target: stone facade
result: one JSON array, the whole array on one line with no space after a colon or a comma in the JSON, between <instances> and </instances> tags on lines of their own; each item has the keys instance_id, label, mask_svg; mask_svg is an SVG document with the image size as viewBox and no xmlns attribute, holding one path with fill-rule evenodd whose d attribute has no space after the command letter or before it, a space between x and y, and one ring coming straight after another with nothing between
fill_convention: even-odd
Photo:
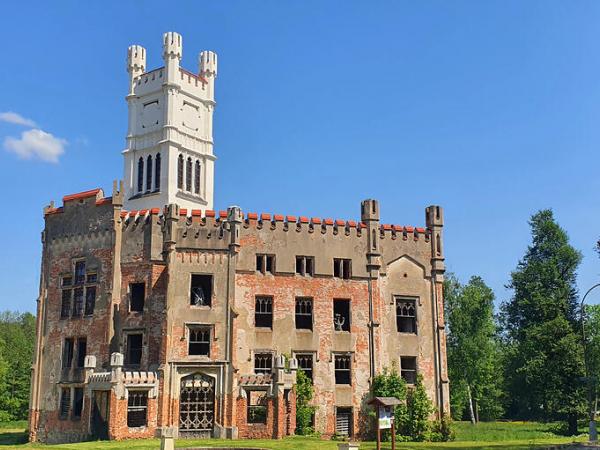
<instances>
[{"instance_id":1,"label":"stone facade","mask_svg":"<svg viewBox=\"0 0 600 450\"><path fill-rule=\"evenodd\" d=\"M410 383L420 373L439 414L448 411L449 398L446 367L442 285L444 269L442 245L443 213L439 206L426 207L425 228L381 224L378 201L362 201L359 221L338 220L242 212L238 206L219 211L183 207L176 194L174 201L150 204L150 197L162 202L163 191L132 199L130 184L115 183L111 197L97 189L63 197L63 206L50 205L43 210L45 218L35 358L33 366L30 411L30 437L32 441L65 442L90 438L123 439L165 435L182 437L279 438L295 433L295 384L298 369L314 379L315 429L325 436L347 433L358 438L369 428L366 416L372 378L386 367L396 367ZM134 81L145 62L137 61L146 51L130 48L130 72ZM165 187L178 174L167 171ZM165 42L177 42L173 34L166 34ZM163 158L171 160L171 149L163 150ZM144 208L132 208L139 199ZM138 100L127 97L130 105Z\"/></svg>"}]
</instances>

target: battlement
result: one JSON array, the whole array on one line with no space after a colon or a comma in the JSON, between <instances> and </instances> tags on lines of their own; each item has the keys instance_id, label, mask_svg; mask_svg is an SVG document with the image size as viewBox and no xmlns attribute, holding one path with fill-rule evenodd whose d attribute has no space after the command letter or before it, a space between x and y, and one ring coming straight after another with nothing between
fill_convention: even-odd
<instances>
[{"instance_id":1,"label":"battlement","mask_svg":"<svg viewBox=\"0 0 600 450\"><path fill-rule=\"evenodd\" d=\"M201 76L206 77L217 77L217 53L210 51L202 51L199 55L199 72Z\"/></svg>"},{"instance_id":2,"label":"battlement","mask_svg":"<svg viewBox=\"0 0 600 450\"><path fill-rule=\"evenodd\" d=\"M144 72L146 68L146 49L139 45L133 45L128 47L127 67L129 72L137 75Z\"/></svg>"},{"instance_id":3,"label":"battlement","mask_svg":"<svg viewBox=\"0 0 600 450\"><path fill-rule=\"evenodd\" d=\"M94 206L100 206L109 204L113 204L113 198L116 199L115 204L122 202L122 182L118 185L116 180L113 186L113 195L111 196L105 197L102 188L97 188L63 196L63 206L59 207L55 207L54 201L51 201L48 206L44 207L43 211L44 217L51 215L63 213L65 211L65 207L76 202L80 204L88 202L91 203L90 199L94 198Z\"/></svg>"},{"instance_id":4,"label":"battlement","mask_svg":"<svg viewBox=\"0 0 600 450\"><path fill-rule=\"evenodd\" d=\"M182 59L182 37L179 33L173 32L168 32L163 34L163 56L165 59L169 58L173 58Z\"/></svg>"}]
</instances>

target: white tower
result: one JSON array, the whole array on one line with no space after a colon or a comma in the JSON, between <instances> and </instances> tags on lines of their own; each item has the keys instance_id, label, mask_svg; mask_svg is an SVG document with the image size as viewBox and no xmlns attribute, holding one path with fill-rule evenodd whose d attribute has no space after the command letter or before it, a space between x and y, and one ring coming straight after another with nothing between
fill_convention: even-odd
<instances>
[{"instance_id":1,"label":"white tower","mask_svg":"<svg viewBox=\"0 0 600 450\"><path fill-rule=\"evenodd\" d=\"M182 52L182 37L178 33L168 32L163 35L163 51L164 67L146 72L146 49L137 45L130 46L128 50L129 93L126 98L129 111L127 145L124 153L125 209L138 210L164 206L170 203L178 203L182 208L213 209L214 161L212 131L212 121L214 106L214 83L217 73L217 56L214 52L204 51L199 54L199 74L194 74L180 67Z\"/></svg>"}]
</instances>

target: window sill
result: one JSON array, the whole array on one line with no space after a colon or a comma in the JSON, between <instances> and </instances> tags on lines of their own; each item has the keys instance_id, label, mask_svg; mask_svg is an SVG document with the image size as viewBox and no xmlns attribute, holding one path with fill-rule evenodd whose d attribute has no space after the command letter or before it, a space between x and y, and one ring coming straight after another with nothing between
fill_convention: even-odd
<instances>
[{"instance_id":1,"label":"window sill","mask_svg":"<svg viewBox=\"0 0 600 450\"><path fill-rule=\"evenodd\" d=\"M210 305L196 305L190 304L190 307L194 309L204 310L208 310L212 309L212 306Z\"/></svg>"},{"instance_id":2,"label":"window sill","mask_svg":"<svg viewBox=\"0 0 600 450\"><path fill-rule=\"evenodd\" d=\"M417 336L418 333L416 332L410 332L398 331L397 334L404 335L412 335Z\"/></svg>"},{"instance_id":3,"label":"window sill","mask_svg":"<svg viewBox=\"0 0 600 450\"><path fill-rule=\"evenodd\" d=\"M257 332L261 332L265 333L269 332L269 333L273 331L273 329L268 327L255 327L255 331Z\"/></svg>"},{"instance_id":4,"label":"window sill","mask_svg":"<svg viewBox=\"0 0 600 450\"><path fill-rule=\"evenodd\" d=\"M334 330L334 333L343 335L346 334L351 334L351 331L347 330Z\"/></svg>"},{"instance_id":5,"label":"window sill","mask_svg":"<svg viewBox=\"0 0 600 450\"><path fill-rule=\"evenodd\" d=\"M296 328L296 332L306 334L312 334L313 332L313 330L311 329L300 328Z\"/></svg>"}]
</instances>

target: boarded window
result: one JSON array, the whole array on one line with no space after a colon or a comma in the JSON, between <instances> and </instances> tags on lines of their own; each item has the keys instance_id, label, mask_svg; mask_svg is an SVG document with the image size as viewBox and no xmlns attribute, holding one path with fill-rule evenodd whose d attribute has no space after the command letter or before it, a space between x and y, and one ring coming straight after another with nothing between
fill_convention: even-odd
<instances>
[{"instance_id":1,"label":"boarded window","mask_svg":"<svg viewBox=\"0 0 600 450\"><path fill-rule=\"evenodd\" d=\"M211 306L212 294L212 275L192 274L191 277L190 304L194 306Z\"/></svg>"},{"instance_id":2,"label":"boarded window","mask_svg":"<svg viewBox=\"0 0 600 450\"><path fill-rule=\"evenodd\" d=\"M334 277L346 279L350 279L352 275L351 272L351 259L334 258Z\"/></svg>"},{"instance_id":3,"label":"boarded window","mask_svg":"<svg viewBox=\"0 0 600 450\"><path fill-rule=\"evenodd\" d=\"M350 299L334 299L333 304L333 319L334 329L337 331L344 331L349 332L351 323L350 306Z\"/></svg>"},{"instance_id":4,"label":"boarded window","mask_svg":"<svg viewBox=\"0 0 600 450\"><path fill-rule=\"evenodd\" d=\"M417 333L416 312L416 303L415 299L396 298L396 315L397 331L407 333Z\"/></svg>"},{"instance_id":5,"label":"boarded window","mask_svg":"<svg viewBox=\"0 0 600 450\"><path fill-rule=\"evenodd\" d=\"M84 283L86 278L86 265L85 261L77 261L75 264L75 278L74 282L76 285Z\"/></svg>"},{"instance_id":6,"label":"boarded window","mask_svg":"<svg viewBox=\"0 0 600 450\"><path fill-rule=\"evenodd\" d=\"M71 312L71 300L72 290L68 289L64 289L62 292L61 311L61 318L67 318L70 316Z\"/></svg>"},{"instance_id":7,"label":"boarded window","mask_svg":"<svg viewBox=\"0 0 600 450\"><path fill-rule=\"evenodd\" d=\"M80 418L81 416L82 411L83 407L84 391L82 387L78 387L74 389L74 396L72 416L74 418Z\"/></svg>"},{"instance_id":8,"label":"boarded window","mask_svg":"<svg viewBox=\"0 0 600 450\"><path fill-rule=\"evenodd\" d=\"M139 312L143 312L144 308L145 298L145 283L131 283L130 286L130 311Z\"/></svg>"},{"instance_id":9,"label":"boarded window","mask_svg":"<svg viewBox=\"0 0 600 450\"><path fill-rule=\"evenodd\" d=\"M128 391L127 426L130 427L142 427L147 425L147 415L148 395L148 391L134 391Z\"/></svg>"},{"instance_id":10,"label":"boarded window","mask_svg":"<svg viewBox=\"0 0 600 450\"><path fill-rule=\"evenodd\" d=\"M417 375L417 362L416 357L406 356L401 356L400 360L401 364L401 376L408 384L412 384L416 383Z\"/></svg>"},{"instance_id":11,"label":"boarded window","mask_svg":"<svg viewBox=\"0 0 600 450\"><path fill-rule=\"evenodd\" d=\"M334 355L335 371L335 380L336 384L340 384L347 385L351 384L351 359L350 355Z\"/></svg>"},{"instance_id":12,"label":"boarded window","mask_svg":"<svg viewBox=\"0 0 600 450\"><path fill-rule=\"evenodd\" d=\"M298 362L298 368L304 372L309 379L313 380L313 354L309 353L304 354L296 354L295 356Z\"/></svg>"},{"instance_id":13,"label":"boarded window","mask_svg":"<svg viewBox=\"0 0 600 450\"><path fill-rule=\"evenodd\" d=\"M59 414L61 419L65 419L68 418L71 406L71 388L61 388L60 405L60 410Z\"/></svg>"},{"instance_id":14,"label":"boarded window","mask_svg":"<svg viewBox=\"0 0 600 450\"><path fill-rule=\"evenodd\" d=\"M313 299L306 297L296 297L295 314L295 324L297 329L302 329L313 330Z\"/></svg>"},{"instance_id":15,"label":"boarded window","mask_svg":"<svg viewBox=\"0 0 600 450\"><path fill-rule=\"evenodd\" d=\"M296 256L296 273L303 276L314 276L314 257L302 256Z\"/></svg>"},{"instance_id":16,"label":"boarded window","mask_svg":"<svg viewBox=\"0 0 600 450\"><path fill-rule=\"evenodd\" d=\"M189 327L189 342L188 351L189 355L197 355L210 356L210 327Z\"/></svg>"},{"instance_id":17,"label":"boarded window","mask_svg":"<svg viewBox=\"0 0 600 450\"><path fill-rule=\"evenodd\" d=\"M271 374L272 368L273 357L271 353L254 353L254 370L255 374Z\"/></svg>"},{"instance_id":18,"label":"boarded window","mask_svg":"<svg viewBox=\"0 0 600 450\"><path fill-rule=\"evenodd\" d=\"M346 407L336 407L336 434L342 436L352 436L352 408Z\"/></svg>"},{"instance_id":19,"label":"boarded window","mask_svg":"<svg viewBox=\"0 0 600 450\"><path fill-rule=\"evenodd\" d=\"M77 341L77 363L76 367L79 368L83 368L85 363L85 359L87 352L87 342L86 338L78 338Z\"/></svg>"},{"instance_id":20,"label":"boarded window","mask_svg":"<svg viewBox=\"0 0 600 450\"><path fill-rule=\"evenodd\" d=\"M143 334L139 333L134 334L127 334L126 355L126 364L130 366L138 366L141 364L142 354Z\"/></svg>"},{"instance_id":21,"label":"boarded window","mask_svg":"<svg viewBox=\"0 0 600 450\"><path fill-rule=\"evenodd\" d=\"M253 424L257 423L261 423L265 424L267 417L267 397L265 391L248 391L247 394L248 403L247 410L247 423Z\"/></svg>"},{"instance_id":22,"label":"boarded window","mask_svg":"<svg viewBox=\"0 0 600 450\"><path fill-rule=\"evenodd\" d=\"M62 364L62 368L70 368L72 367L74 348L74 338L66 338L64 341L63 347Z\"/></svg>"},{"instance_id":23,"label":"boarded window","mask_svg":"<svg viewBox=\"0 0 600 450\"><path fill-rule=\"evenodd\" d=\"M272 311L272 307L273 301L272 297L262 296L257 296L255 300L255 326L263 328L272 328L273 318Z\"/></svg>"},{"instance_id":24,"label":"boarded window","mask_svg":"<svg viewBox=\"0 0 600 450\"><path fill-rule=\"evenodd\" d=\"M91 315L94 313L96 296L96 287L94 286L88 286L86 289L85 313L85 315Z\"/></svg>"},{"instance_id":25,"label":"boarded window","mask_svg":"<svg viewBox=\"0 0 600 450\"><path fill-rule=\"evenodd\" d=\"M275 259L274 255L260 254L256 254L256 270L264 274L269 273L274 274L274 259Z\"/></svg>"}]
</instances>

